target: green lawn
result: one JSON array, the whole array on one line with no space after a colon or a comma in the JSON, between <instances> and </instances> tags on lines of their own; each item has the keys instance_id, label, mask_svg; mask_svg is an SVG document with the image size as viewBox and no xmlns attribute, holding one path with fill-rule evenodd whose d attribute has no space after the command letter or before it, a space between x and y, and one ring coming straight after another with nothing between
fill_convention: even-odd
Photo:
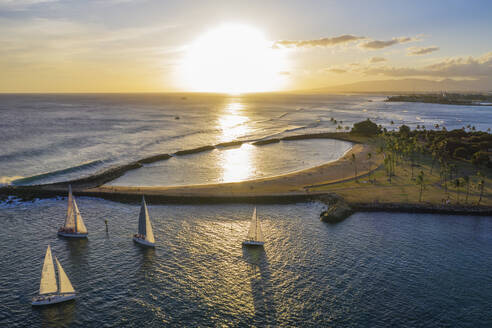
<instances>
[{"instance_id":1,"label":"green lawn","mask_svg":"<svg viewBox=\"0 0 492 328\"><path fill-rule=\"evenodd\" d=\"M396 176L393 176L390 184L383 165L375 170L369 181L369 177L360 178L359 181L351 181L323 186L310 188L310 191L323 191L334 192L345 198L349 202L358 202L369 203L373 202L388 203L419 203L419 196L420 186L416 184L416 179L411 179L411 165L406 161L400 161L396 167ZM476 205L478 201L480 193L477 186L478 179L475 168L469 163L462 161L452 161L458 168L458 177L470 175L470 185L468 199L466 202L466 184L458 189L449 181L447 191L440 183L439 168L437 163L431 173L432 158L428 155L421 155L414 167L414 177L416 178L420 171L424 171L425 188L422 195L422 203L440 205L445 200L449 199L450 204L457 204L459 194L459 204ZM490 169L481 169L481 173L485 175L485 186L481 205L492 206L492 173Z\"/></svg>"}]
</instances>

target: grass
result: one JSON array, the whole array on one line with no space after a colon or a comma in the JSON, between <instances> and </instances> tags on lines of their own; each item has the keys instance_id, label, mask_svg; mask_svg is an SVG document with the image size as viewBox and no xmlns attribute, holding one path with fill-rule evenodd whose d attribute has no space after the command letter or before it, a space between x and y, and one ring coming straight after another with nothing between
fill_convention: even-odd
<instances>
[{"instance_id":1,"label":"grass","mask_svg":"<svg viewBox=\"0 0 492 328\"><path fill-rule=\"evenodd\" d=\"M467 203L466 199L466 185L459 188L459 204L458 200L458 189L449 181L447 190L440 184L439 167L435 165L431 175L432 158L428 155L421 155L414 165L414 179L411 178L411 167L408 161L400 161L396 168L396 175L389 181L383 165L376 169L370 177L366 176L355 180L310 188L310 191L318 191L333 192L343 197L350 203L399 203L440 205L449 200L450 205L477 205L480 193L477 186L478 180L475 169L470 163L459 161L452 161L458 167L458 177L470 175L470 190ZM492 206L492 173L490 169L483 169L480 171L484 174L485 184L483 196L480 204L486 206ZM416 182L416 178L420 171L424 171L424 182L425 188L422 194L422 202L419 202L420 187Z\"/></svg>"}]
</instances>

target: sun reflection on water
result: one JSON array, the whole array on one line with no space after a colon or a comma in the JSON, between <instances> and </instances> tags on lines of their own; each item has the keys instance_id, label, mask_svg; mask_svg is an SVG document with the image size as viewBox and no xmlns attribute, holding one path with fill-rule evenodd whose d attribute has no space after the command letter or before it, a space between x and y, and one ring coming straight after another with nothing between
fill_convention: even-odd
<instances>
[{"instance_id":1,"label":"sun reflection on water","mask_svg":"<svg viewBox=\"0 0 492 328\"><path fill-rule=\"evenodd\" d=\"M247 144L243 144L241 147L233 149L227 149L222 152L221 157L219 164L222 169L222 182L236 182L240 181L245 180L254 176L255 166L253 159L254 151L254 146Z\"/></svg>"},{"instance_id":2,"label":"sun reflection on water","mask_svg":"<svg viewBox=\"0 0 492 328\"><path fill-rule=\"evenodd\" d=\"M244 143L241 147L222 150L220 155L218 164L222 170L222 182L235 182L245 180L254 176L255 166L253 161L254 153L254 146ZM250 120L245 111L245 107L238 99L234 99L226 105L223 112L218 119L218 126L221 130L221 141L226 142L235 140L248 134L251 130L248 124Z\"/></svg>"},{"instance_id":3,"label":"sun reflection on water","mask_svg":"<svg viewBox=\"0 0 492 328\"><path fill-rule=\"evenodd\" d=\"M243 136L249 132L250 132L250 128L247 123L250 121L249 117L244 113L245 107L241 102L236 101L232 101L225 106L223 114L220 114L217 122L219 130L221 128L221 134L220 138L222 142L231 141Z\"/></svg>"}]
</instances>

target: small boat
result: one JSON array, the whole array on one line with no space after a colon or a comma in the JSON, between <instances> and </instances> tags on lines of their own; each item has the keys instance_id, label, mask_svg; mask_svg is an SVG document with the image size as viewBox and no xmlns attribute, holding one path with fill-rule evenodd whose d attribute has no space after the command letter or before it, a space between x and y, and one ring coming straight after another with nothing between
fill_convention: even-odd
<instances>
[{"instance_id":1,"label":"small boat","mask_svg":"<svg viewBox=\"0 0 492 328\"><path fill-rule=\"evenodd\" d=\"M155 245L155 241L149 216L148 211L144 197L142 197L142 202L139 217L138 229L138 233L133 236L133 240L138 243L145 246L154 247Z\"/></svg>"},{"instance_id":2,"label":"small boat","mask_svg":"<svg viewBox=\"0 0 492 328\"><path fill-rule=\"evenodd\" d=\"M63 227L58 230L58 235L60 236L74 238L87 238L88 232L81 215L77 205L75 199L72 194L71 184L69 185L68 206L66 219Z\"/></svg>"},{"instance_id":3,"label":"small boat","mask_svg":"<svg viewBox=\"0 0 492 328\"><path fill-rule=\"evenodd\" d=\"M260 223L258 218L257 215L256 207L255 207L251 221L250 227L248 232L247 239L241 243L245 246L262 246L264 245L264 241Z\"/></svg>"},{"instance_id":4,"label":"small boat","mask_svg":"<svg viewBox=\"0 0 492 328\"><path fill-rule=\"evenodd\" d=\"M39 291L39 295L34 297L32 301L32 305L35 306L50 305L74 299L76 295L73 287L69 279L55 255L55 257L58 273L58 280L56 279L53 259L50 246L48 245L43 265Z\"/></svg>"}]
</instances>

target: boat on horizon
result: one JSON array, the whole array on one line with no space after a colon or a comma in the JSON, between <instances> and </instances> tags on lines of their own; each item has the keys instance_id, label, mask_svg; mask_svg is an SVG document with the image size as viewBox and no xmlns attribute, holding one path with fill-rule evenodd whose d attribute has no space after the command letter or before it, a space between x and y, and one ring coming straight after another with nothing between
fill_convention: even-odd
<instances>
[{"instance_id":1,"label":"boat on horizon","mask_svg":"<svg viewBox=\"0 0 492 328\"><path fill-rule=\"evenodd\" d=\"M256 207L255 206L251 221L250 226L247 237L242 243L245 246L263 246L264 244L263 233L262 235L261 225L258 218L257 213Z\"/></svg>"},{"instance_id":2,"label":"boat on horizon","mask_svg":"<svg viewBox=\"0 0 492 328\"><path fill-rule=\"evenodd\" d=\"M55 256L58 274L58 280L56 279L55 268L50 245L48 245L45 256L42 271L40 283L39 294L32 299L32 305L35 306L49 305L68 301L74 299L76 295L73 287L68 277L62 267L59 261Z\"/></svg>"},{"instance_id":3,"label":"boat on horizon","mask_svg":"<svg viewBox=\"0 0 492 328\"><path fill-rule=\"evenodd\" d=\"M72 238L87 238L88 232L81 215L77 205L75 199L72 194L71 184L69 186L68 200L67 215L65 221L64 226L58 230L58 235L60 236Z\"/></svg>"},{"instance_id":4,"label":"boat on horizon","mask_svg":"<svg viewBox=\"0 0 492 328\"><path fill-rule=\"evenodd\" d=\"M151 223L146 204L144 196L142 196L142 200L140 212L139 216L138 229L138 233L133 236L133 241L145 246L151 247L155 247L155 241Z\"/></svg>"}]
</instances>

